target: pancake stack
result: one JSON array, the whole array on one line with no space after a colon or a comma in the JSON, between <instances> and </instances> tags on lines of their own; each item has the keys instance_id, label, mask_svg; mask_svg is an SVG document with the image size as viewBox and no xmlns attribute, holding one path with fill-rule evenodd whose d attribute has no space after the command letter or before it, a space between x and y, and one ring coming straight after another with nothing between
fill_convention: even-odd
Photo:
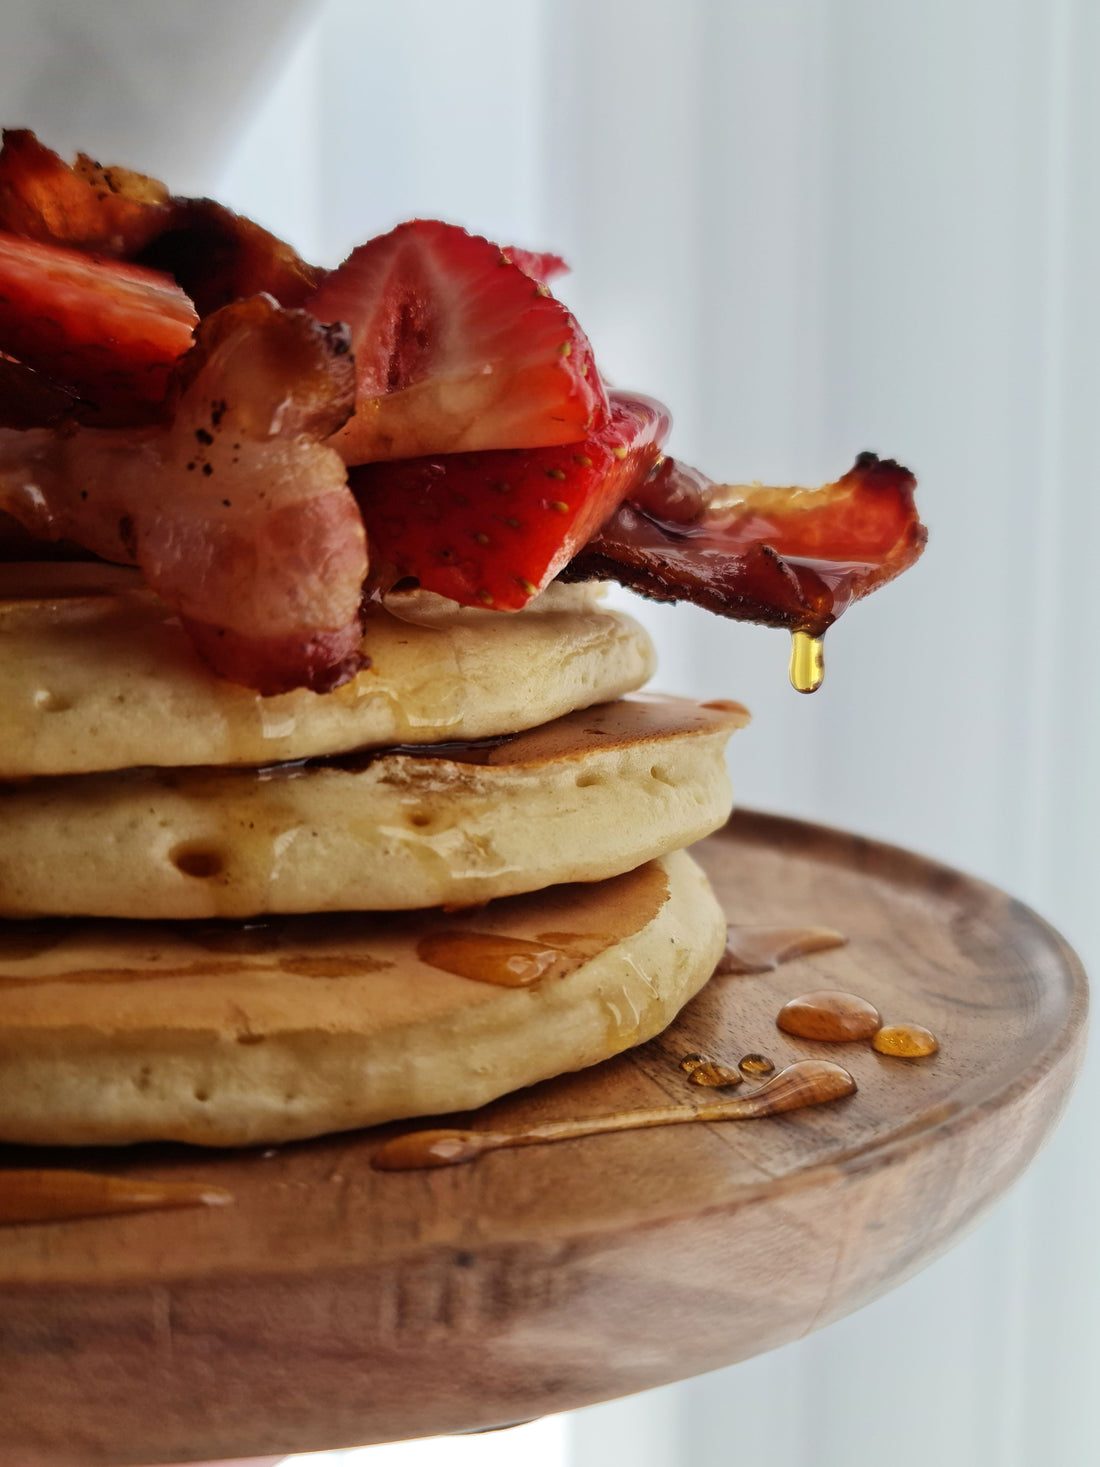
<instances>
[{"instance_id":1,"label":"pancake stack","mask_svg":"<svg viewBox=\"0 0 1100 1467\"><path fill-rule=\"evenodd\" d=\"M177 620L132 571L103 564L0 565L0 1141L81 1145L168 1139L217 1146L267 1143L475 1106L525 1084L596 1062L657 1034L711 975L725 941L725 918L686 847L723 823L730 804L723 745L748 716L741 707L636 694L653 670L653 650L641 627L601 604L598 587L554 584L518 614L465 608L421 590L392 595L366 612L363 648L370 665L335 692L263 696L213 675L197 657Z\"/></svg>"}]
</instances>

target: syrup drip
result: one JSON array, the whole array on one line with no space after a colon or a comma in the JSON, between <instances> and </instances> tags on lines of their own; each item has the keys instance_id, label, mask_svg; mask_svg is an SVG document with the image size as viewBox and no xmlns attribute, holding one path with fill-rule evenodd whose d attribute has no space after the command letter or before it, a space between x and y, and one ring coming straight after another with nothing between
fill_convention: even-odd
<instances>
[{"instance_id":1,"label":"syrup drip","mask_svg":"<svg viewBox=\"0 0 1100 1467\"><path fill-rule=\"evenodd\" d=\"M76 1171L54 1170L2 1170L0 1174L0 1224L33 1223L153 1210L225 1205L233 1201L232 1194L224 1189L200 1183L151 1181Z\"/></svg>"},{"instance_id":2,"label":"syrup drip","mask_svg":"<svg viewBox=\"0 0 1100 1467\"><path fill-rule=\"evenodd\" d=\"M544 1144L602 1134L684 1123L756 1119L833 1101L855 1093L857 1086L852 1076L840 1066L823 1060L804 1060L793 1063L750 1094L697 1107L677 1106L615 1114L591 1119L557 1122L513 1132L483 1132L439 1129L410 1132L383 1143L372 1156L372 1166L377 1170L394 1171L442 1167L471 1161L486 1152L506 1148Z\"/></svg>"},{"instance_id":3,"label":"syrup drip","mask_svg":"<svg viewBox=\"0 0 1100 1467\"><path fill-rule=\"evenodd\" d=\"M729 1087L742 1083L743 1077L739 1072L701 1054L694 1053L684 1056L680 1061L680 1067L687 1075L690 1083L700 1086L716 1088Z\"/></svg>"},{"instance_id":4,"label":"syrup drip","mask_svg":"<svg viewBox=\"0 0 1100 1467\"><path fill-rule=\"evenodd\" d=\"M825 928L746 927L731 925L727 929L727 944L715 970L716 975L737 975L772 971L784 963L803 956L845 945L848 939L836 930Z\"/></svg>"},{"instance_id":5,"label":"syrup drip","mask_svg":"<svg viewBox=\"0 0 1100 1467\"><path fill-rule=\"evenodd\" d=\"M774 1063L767 1057L759 1053L749 1053L742 1057L739 1063L739 1069L745 1074L754 1076L771 1074L774 1070Z\"/></svg>"},{"instance_id":6,"label":"syrup drip","mask_svg":"<svg viewBox=\"0 0 1100 1467\"><path fill-rule=\"evenodd\" d=\"M784 1004L777 1017L777 1025L783 1031L800 1038L829 1042L844 1042L872 1038L882 1027L880 1013L866 1000L846 992L824 990L805 994Z\"/></svg>"},{"instance_id":7,"label":"syrup drip","mask_svg":"<svg viewBox=\"0 0 1100 1467\"><path fill-rule=\"evenodd\" d=\"M427 936L417 944L417 956L425 964L468 979L508 987L525 987L533 985L570 961L569 956L558 947L537 941L485 933L446 931Z\"/></svg>"},{"instance_id":8,"label":"syrup drip","mask_svg":"<svg viewBox=\"0 0 1100 1467\"><path fill-rule=\"evenodd\" d=\"M817 690L822 684L824 677L823 639L819 636L813 636L806 631L795 629L791 635L791 650L789 666L789 676L791 684L799 693L808 694Z\"/></svg>"},{"instance_id":9,"label":"syrup drip","mask_svg":"<svg viewBox=\"0 0 1100 1467\"><path fill-rule=\"evenodd\" d=\"M911 1024L894 1024L879 1029L870 1042L877 1052L895 1057L912 1058L930 1056L938 1051L939 1043L935 1035L922 1026Z\"/></svg>"}]
</instances>

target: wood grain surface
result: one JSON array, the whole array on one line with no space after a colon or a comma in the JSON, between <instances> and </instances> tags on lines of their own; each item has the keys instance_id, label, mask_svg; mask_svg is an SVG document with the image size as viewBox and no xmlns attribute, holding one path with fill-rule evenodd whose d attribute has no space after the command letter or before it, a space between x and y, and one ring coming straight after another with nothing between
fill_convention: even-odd
<instances>
[{"instance_id":1,"label":"wood grain surface","mask_svg":"<svg viewBox=\"0 0 1100 1467\"><path fill-rule=\"evenodd\" d=\"M497 1129L701 1098L677 1065L684 1053L701 1050L729 1063L755 1049L780 1064L815 1055L843 1062L860 1084L852 1099L776 1119L631 1132L489 1155L470 1165L428 1172L376 1173L369 1166L372 1149L398 1126L262 1151L216 1155L165 1147L87 1154L0 1150L0 1165L93 1165L115 1174L210 1181L236 1194L231 1208L0 1228L0 1463L14 1467L94 1467L307 1451L500 1425L644 1389L742 1359L824 1326L894 1286L959 1238L1021 1172L1057 1120L1084 1046L1085 985L1078 961L1051 929L1020 904L970 878L892 848L794 821L743 813L697 849L733 923L832 926L849 935L849 946L794 961L763 975L715 978L665 1035L631 1054L502 1100L455 1123ZM774 1017L785 1000L819 987L848 989L874 1002L887 1022L910 1020L934 1030L942 1048L915 1062L877 1055L866 1043L826 1046L778 1032Z\"/></svg>"}]
</instances>

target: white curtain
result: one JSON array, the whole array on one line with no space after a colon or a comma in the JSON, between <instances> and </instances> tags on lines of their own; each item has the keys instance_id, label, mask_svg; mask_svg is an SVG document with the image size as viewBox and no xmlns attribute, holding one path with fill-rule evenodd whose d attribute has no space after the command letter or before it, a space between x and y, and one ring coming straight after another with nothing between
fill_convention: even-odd
<instances>
[{"instance_id":1,"label":"white curtain","mask_svg":"<svg viewBox=\"0 0 1100 1467\"><path fill-rule=\"evenodd\" d=\"M502 239L561 251L576 267L566 291L610 375L667 399L678 418L673 450L719 477L824 482L869 447L916 470L931 546L918 569L853 612L829 637L826 687L804 700L786 687L784 638L680 609L642 609L659 642L666 689L746 700L756 719L732 751L742 801L854 828L932 853L1005 886L1053 918L1095 968L1100 948L1095 890L1100 836L1100 701L1093 654L1100 521L1098 207L1100 8L1091 0L453 0L174 3L176 66L167 67L155 33L169 7L101 3L97 6L6 4L29 36L40 21L81 25L84 46L106 16L123 17L121 44L173 79L160 91L145 77L140 126L94 87L79 103L13 83L4 97L59 147L91 147L222 195L329 264L368 234L410 214L445 216ZM571 1417L563 1452L572 1467L628 1455L634 1467L761 1460L771 1467L1015 1467L1100 1461L1100 1270L1095 1072L1087 1072L1061 1131L1025 1181L967 1243L883 1300L812 1338L716 1375Z\"/></svg>"}]
</instances>

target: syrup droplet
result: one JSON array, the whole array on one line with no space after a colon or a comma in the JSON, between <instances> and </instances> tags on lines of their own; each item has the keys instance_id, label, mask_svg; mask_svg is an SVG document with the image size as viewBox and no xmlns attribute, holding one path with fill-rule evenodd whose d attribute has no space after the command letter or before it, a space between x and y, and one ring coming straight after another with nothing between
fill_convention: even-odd
<instances>
[{"instance_id":1,"label":"syrup droplet","mask_svg":"<svg viewBox=\"0 0 1100 1467\"><path fill-rule=\"evenodd\" d=\"M776 1022L780 1029L799 1038L829 1042L844 1042L871 1038L881 1027L881 1015L869 1002L853 994L838 991L822 990L803 995L790 1001L780 1010Z\"/></svg>"},{"instance_id":2,"label":"syrup droplet","mask_svg":"<svg viewBox=\"0 0 1100 1467\"><path fill-rule=\"evenodd\" d=\"M736 1085L742 1083L743 1077L739 1072L701 1054L695 1053L684 1056L680 1061L680 1068L685 1071L691 1083L700 1086L718 1088Z\"/></svg>"},{"instance_id":3,"label":"syrup droplet","mask_svg":"<svg viewBox=\"0 0 1100 1467\"><path fill-rule=\"evenodd\" d=\"M727 929L727 944L715 970L716 975L748 974L772 971L785 962L817 952L829 950L846 944L847 937L830 928L756 927L729 925Z\"/></svg>"},{"instance_id":4,"label":"syrup droplet","mask_svg":"<svg viewBox=\"0 0 1100 1467\"><path fill-rule=\"evenodd\" d=\"M880 1053L896 1057L913 1058L929 1056L939 1051L939 1043L935 1035L922 1026L907 1023L890 1025L879 1029L872 1039L872 1047Z\"/></svg>"},{"instance_id":5,"label":"syrup droplet","mask_svg":"<svg viewBox=\"0 0 1100 1467\"><path fill-rule=\"evenodd\" d=\"M221 1188L200 1183L153 1181L66 1170L0 1170L0 1224L32 1223L152 1210L224 1205L233 1201L232 1194Z\"/></svg>"},{"instance_id":6,"label":"syrup droplet","mask_svg":"<svg viewBox=\"0 0 1100 1467\"><path fill-rule=\"evenodd\" d=\"M744 1055L739 1062L739 1069L747 1075L764 1075L771 1074L774 1070L774 1064L768 1057L756 1052Z\"/></svg>"},{"instance_id":7,"label":"syrup droplet","mask_svg":"<svg viewBox=\"0 0 1100 1467\"><path fill-rule=\"evenodd\" d=\"M508 987L525 987L534 984L556 970L558 977L577 963L559 948L536 941L486 933L448 931L429 935L417 944L417 956L425 964L468 979Z\"/></svg>"},{"instance_id":8,"label":"syrup droplet","mask_svg":"<svg viewBox=\"0 0 1100 1467\"><path fill-rule=\"evenodd\" d=\"M814 692L821 686L824 676L823 641L821 637L815 637L802 630L794 630L791 635L791 651L789 667L789 676L791 684L798 692L806 694Z\"/></svg>"},{"instance_id":9,"label":"syrup droplet","mask_svg":"<svg viewBox=\"0 0 1100 1467\"><path fill-rule=\"evenodd\" d=\"M856 1092L855 1079L840 1066L824 1060L801 1060L787 1067L750 1094L695 1107L679 1106L615 1114L586 1120L558 1122L514 1132L481 1132L454 1130L430 1130L406 1133L382 1144L372 1156L372 1166L377 1170L394 1171L446 1166L466 1162L490 1150L549 1143L623 1131L694 1122L757 1119L839 1099Z\"/></svg>"}]
</instances>

